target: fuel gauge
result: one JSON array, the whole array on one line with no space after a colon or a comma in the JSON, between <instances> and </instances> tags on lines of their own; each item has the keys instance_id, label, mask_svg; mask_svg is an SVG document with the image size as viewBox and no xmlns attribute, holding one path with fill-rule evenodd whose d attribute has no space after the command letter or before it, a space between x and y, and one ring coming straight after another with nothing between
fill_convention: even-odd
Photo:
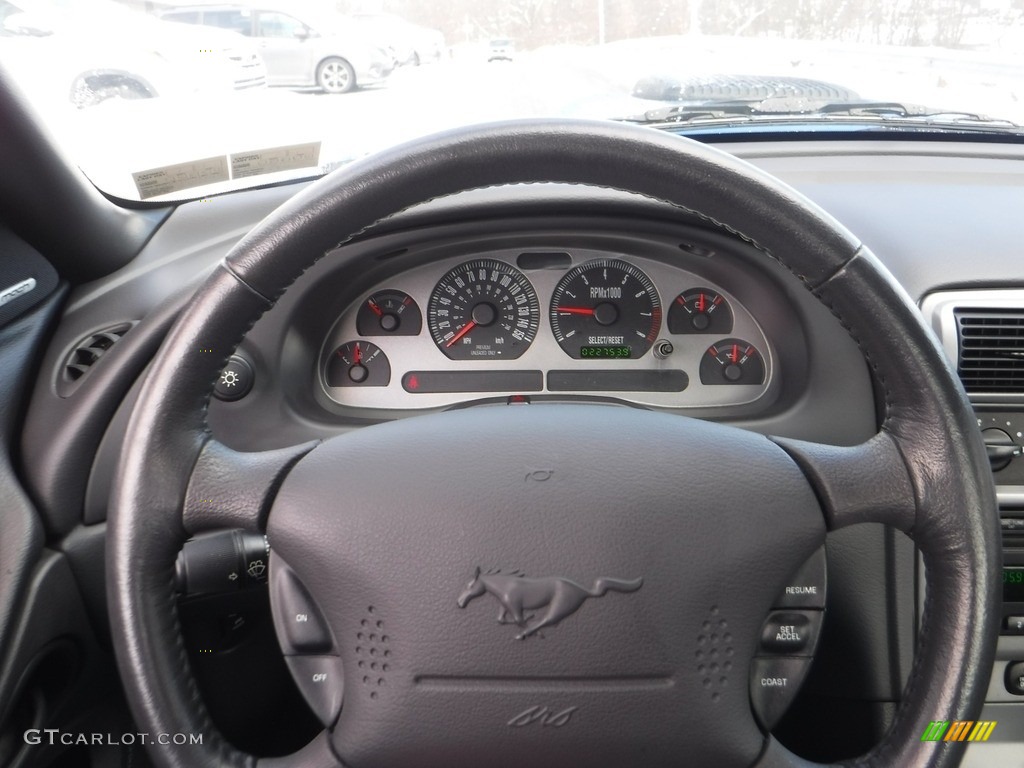
<instances>
[{"instance_id":1,"label":"fuel gauge","mask_svg":"<svg viewBox=\"0 0 1024 768\"><path fill-rule=\"evenodd\" d=\"M733 317L729 303L719 292L705 288L695 288L677 296L670 305L668 316L668 331L673 334L727 334L732 331Z\"/></svg>"},{"instance_id":2,"label":"fuel gauge","mask_svg":"<svg viewBox=\"0 0 1024 768\"><path fill-rule=\"evenodd\" d=\"M340 346L331 355L326 364L325 373L326 382L329 387L376 386L380 387L389 385L391 373L390 364L386 356L378 346L366 341L351 341Z\"/></svg>"},{"instance_id":3,"label":"fuel gauge","mask_svg":"<svg viewBox=\"0 0 1024 768\"><path fill-rule=\"evenodd\" d=\"M706 385L759 385L764 383L765 369L762 355L752 344L741 339L727 338L709 347L704 354L700 366L700 381Z\"/></svg>"}]
</instances>

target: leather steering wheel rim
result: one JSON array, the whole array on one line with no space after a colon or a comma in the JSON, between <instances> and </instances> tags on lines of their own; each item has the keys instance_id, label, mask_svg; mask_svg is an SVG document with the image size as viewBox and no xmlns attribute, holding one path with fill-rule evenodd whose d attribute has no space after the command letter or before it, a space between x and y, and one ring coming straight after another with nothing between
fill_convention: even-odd
<instances>
[{"instance_id":1,"label":"leather steering wheel rim","mask_svg":"<svg viewBox=\"0 0 1024 768\"><path fill-rule=\"evenodd\" d=\"M216 376L244 335L303 271L341 243L395 213L438 197L503 184L559 182L610 188L665 201L739 237L790 270L844 325L861 349L880 387L884 416L877 436L851 450L777 439L807 475L831 529L863 521L885 522L909 534L920 548L928 572L928 588L913 669L894 725L880 746L853 764L869 766L950 766L958 763L964 744L922 742L919 738L931 720L971 720L979 713L996 650L1000 546L994 494L987 458L968 401L945 357L904 291L872 254L836 221L797 193L756 168L712 148L653 130L603 122L528 120L472 127L418 140L346 166L309 187L268 217L237 245L195 295L162 346L145 381L129 425L111 504L107 561L108 592L116 654L130 705L142 732L205 734L203 746L154 745L154 755L162 765L195 768L278 764L241 753L218 736L196 691L176 617L173 571L176 556L184 540L202 528L236 522L262 527L281 478L305 451L253 457L219 467L237 475L274 465L257 511L229 508L215 515L187 514L190 476L211 471L203 459L214 445L204 418ZM283 765L336 764L323 737ZM758 765L797 765L803 763L770 739Z\"/></svg>"}]
</instances>

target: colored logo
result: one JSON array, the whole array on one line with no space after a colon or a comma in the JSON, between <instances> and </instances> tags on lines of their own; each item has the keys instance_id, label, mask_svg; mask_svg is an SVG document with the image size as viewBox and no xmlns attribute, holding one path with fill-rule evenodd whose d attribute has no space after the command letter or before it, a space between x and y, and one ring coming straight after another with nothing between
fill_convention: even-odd
<instances>
[{"instance_id":1,"label":"colored logo","mask_svg":"<svg viewBox=\"0 0 1024 768\"><path fill-rule=\"evenodd\" d=\"M921 741L939 742L937 741L980 742L988 741L997 723L996 721L932 721L921 737Z\"/></svg>"},{"instance_id":2,"label":"colored logo","mask_svg":"<svg viewBox=\"0 0 1024 768\"><path fill-rule=\"evenodd\" d=\"M628 580L604 577L597 578L590 590L562 577L529 578L516 571L505 573L495 570L484 573L477 566L474 575L456 602L463 609L474 599L486 593L490 594L501 604L497 620L499 624L513 624L523 630L516 635L516 640L522 640L547 627L553 626L577 611L587 599L605 596L608 591L628 593L637 591L643 584L643 578Z\"/></svg>"}]
</instances>

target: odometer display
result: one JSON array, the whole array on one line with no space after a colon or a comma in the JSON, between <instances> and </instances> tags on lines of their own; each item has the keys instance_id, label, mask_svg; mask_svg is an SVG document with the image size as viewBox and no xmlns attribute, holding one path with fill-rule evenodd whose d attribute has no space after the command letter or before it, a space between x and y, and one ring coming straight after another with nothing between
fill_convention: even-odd
<instances>
[{"instance_id":1,"label":"odometer display","mask_svg":"<svg viewBox=\"0 0 1024 768\"><path fill-rule=\"evenodd\" d=\"M659 296L650 278L636 266L618 259L599 259L582 264L567 272L558 283L553 293L550 309L550 320L555 339L570 358L578 359L640 358L649 350L661 329L662 310Z\"/></svg>"},{"instance_id":2,"label":"odometer display","mask_svg":"<svg viewBox=\"0 0 1024 768\"><path fill-rule=\"evenodd\" d=\"M1018 567L1004 567L1003 572L1003 598L1005 602L1024 602L1024 568Z\"/></svg>"},{"instance_id":3,"label":"odometer display","mask_svg":"<svg viewBox=\"0 0 1024 768\"><path fill-rule=\"evenodd\" d=\"M589 345L580 347L580 359L594 358L613 359L625 359L631 357L631 350L629 346L599 346Z\"/></svg>"},{"instance_id":4,"label":"odometer display","mask_svg":"<svg viewBox=\"0 0 1024 768\"><path fill-rule=\"evenodd\" d=\"M458 360L516 359L523 354L535 338L539 323L540 309L536 294L528 279L517 269L509 264L491 259L480 259L461 264L444 275L432 291L427 310L427 321L434 342L448 358Z\"/></svg>"}]
</instances>

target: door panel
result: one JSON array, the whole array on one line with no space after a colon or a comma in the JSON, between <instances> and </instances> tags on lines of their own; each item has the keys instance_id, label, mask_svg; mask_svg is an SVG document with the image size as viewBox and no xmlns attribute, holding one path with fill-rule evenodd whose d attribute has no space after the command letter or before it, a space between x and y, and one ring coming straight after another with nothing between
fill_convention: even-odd
<instances>
[{"instance_id":1,"label":"door panel","mask_svg":"<svg viewBox=\"0 0 1024 768\"><path fill-rule=\"evenodd\" d=\"M306 25L294 17L284 13L273 11L259 11L256 21L256 34L268 73L268 82L272 85L313 85L313 47L310 42L310 32Z\"/></svg>"}]
</instances>

